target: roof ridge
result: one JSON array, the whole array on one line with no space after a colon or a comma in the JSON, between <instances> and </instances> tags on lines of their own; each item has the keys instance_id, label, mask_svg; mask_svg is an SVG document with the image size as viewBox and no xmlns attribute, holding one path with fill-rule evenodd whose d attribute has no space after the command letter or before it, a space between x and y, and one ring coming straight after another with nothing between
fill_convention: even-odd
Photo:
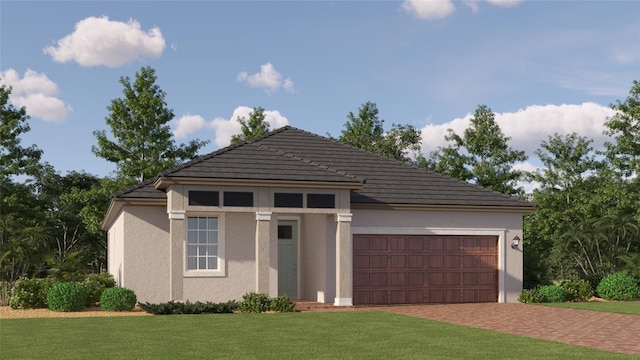
<instances>
[{"instance_id":1,"label":"roof ridge","mask_svg":"<svg viewBox=\"0 0 640 360\"><path fill-rule=\"evenodd\" d=\"M321 169L329 171L358 181L363 183L367 180L359 176L353 175L341 170L335 169L327 165L322 164L318 162L303 158L297 155L291 153L268 145L256 144L251 144L257 147L277 154L283 156L317 167Z\"/></svg>"},{"instance_id":2,"label":"roof ridge","mask_svg":"<svg viewBox=\"0 0 640 360\"><path fill-rule=\"evenodd\" d=\"M154 177L129 186L124 189L117 192L111 194L110 197L112 198L119 197L125 194L144 187L148 185L152 184L158 179L158 175Z\"/></svg>"},{"instance_id":3,"label":"roof ridge","mask_svg":"<svg viewBox=\"0 0 640 360\"><path fill-rule=\"evenodd\" d=\"M225 147L203 155L197 157L189 161L182 163L171 168L163 171L158 174L157 177L164 176L174 173L178 171L192 166L237 148L254 143L265 138L269 137L286 130L291 127L287 125L277 129L270 131L259 137L252 139L243 141L235 144L231 144Z\"/></svg>"}]
</instances>

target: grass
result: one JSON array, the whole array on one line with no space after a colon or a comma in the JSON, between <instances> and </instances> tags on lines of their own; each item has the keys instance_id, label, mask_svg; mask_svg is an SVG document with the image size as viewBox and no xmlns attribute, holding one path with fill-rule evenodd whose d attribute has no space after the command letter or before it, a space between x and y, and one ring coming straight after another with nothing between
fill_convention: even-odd
<instances>
[{"instance_id":1,"label":"grass","mask_svg":"<svg viewBox=\"0 0 640 360\"><path fill-rule=\"evenodd\" d=\"M519 358L554 359L625 359L631 356L530 338L375 311L367 312L352 312L210 315L184 315L136 317L17 319L0 319L0 358L7 359L33 358L46 359L163 359L186 358L263 359L467 359L510 359Z\"/></svg>"},{"instance_id":2,"label":"grass","mask_svg":"<svg viewBox=\"0 0 640 360\"><path fill-rule=\"evenodd\" d=\"M640 315L640 301L612 301L608 302L578 302L556 303L545 303L541 305L558 307L578 309L597 311L615 313L636 315Z\"/></svg>"}]
</instances>

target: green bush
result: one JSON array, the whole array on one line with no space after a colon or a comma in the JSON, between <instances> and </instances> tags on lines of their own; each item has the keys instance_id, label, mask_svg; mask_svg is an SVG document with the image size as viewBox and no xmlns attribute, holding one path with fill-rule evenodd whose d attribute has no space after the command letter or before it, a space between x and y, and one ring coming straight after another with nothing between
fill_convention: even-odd
<instances>
[{"instance_id":1,"label":"green bush","mask_svg":"<svg viewBox=\"0 0 640 360\"><path fill-rule=\"evenodd\" d=\"M87 299L86 306L95 306L100 300L103 291L107 288L111 288L115 287L115 281L112 275L108 273L101 273L99 274L92 274L88 276L80 283L85 289L87 293Z\"/></svg>"},{"instance_id":2,"label":"green bush","mask_svg":"<svg viewBox=\"0 0 640 360\"><path fill-rule=\"evenodd\" d=\"M526 289L522 291L520 295L518 300L519 302L528 304L535 303L541 303L545 302L545 298L543 294L540 293L539 288L535 288L531 289Z\"/></svg>"},{"instance_id":3,"label":"green bush","mask_svg":"<svg viewBox=\"0 0 640 360\"><path fill-rule=\"evenodd\" d=\"M66 311L64 312L77 311L83 309L86 302L86 290L80 285L73 282L63 282L61 283L53 284L49 289L46 297L49 309L53 311Z\"/></svg>"},{"instance_id":4,"label":"green bush","mask_svg":"<svg viewBox=\"0 0 640 360\"><path fill-rule=\"evenodd\" d=\"M291 312L294 310L295 304L288 296L284 295L279 297L273 298L270 301L269 310L276 312Z\"/></svg>"},{"instance_id":5,"label":"green bush","mask_svg":"<svg viewBox=\"0 0 640 360\"><path fill-rule=\"evenodd\" d=\"M145 312L157 315L186 314L212 314L233 313L238 307L238 303L234 301L230 301L225 303L197 302L192 303L187 301L186 303L170 301L171 302L157 304L145 303L140 303L139 305Z\"/></svg>"},{"instance_id":6,"label":"green bush","mask_svg":"<svg viewBox=\"0 0 640 360\"><path fill-rule=\"evenodd\" d=\"M261 313L269 310L270 302L269 297L265 294L261 293L251 292L243 295L243 301L239 303L239 310L244 313Z\"/></svg>"},{"instance_id":7,"label":"green bush","mask_svg":"<svg viewBox=\"0 0 640 360\"><path fill-rule=\"evenodd\" d=\"M14 286L11 292L9 304L12 309L47 308L47 292L54 281L49 279L33 278L35 279L23 279L18 281Z\"/></svg>"},{"instance_id":8,"label":"green bush","mask_svg":"<svg viewBox=\"0 0 640 360\"><path fill-rule=\"evenodd\" d=\"M619 272L604 277L598 285L596 290L600 297L604 299L619 300L636 300L639 295L639 290L637 280L632 276L625 273Z\"/></svg>"},{"instance_id":9,"label":"green bush","mask_svg":"<svg viewBox=\"0 0 640 360\"><path fill-rule=\"evenodd\" d=\"M563 282L560 286L562 287L566 294L566 301L573 302L581 302L588 301L594 294L593 288L589 282L585 280L580 280L576 281L572 280Z\"/></svg>"},{"instance_id":10,"label":"green bush","mask_svg":"<svg viewBox=\"0 0 640 360\"><path fill-rule=\"evenodd\" d=\"M110 311L131 311L134 309L137 302L137 298L135 294L132 290L126 288L118 287L114 287L112 288L108 288L103 291L100 300L100 305L103 310Z\"/></svg>"},{"instance_id":11,"label":"green bush","mask_svg":"<svg viewBox=\"0 0 640 360\"><path fill-rule=\"evenodd\" d=\"M540 295L541 294L545 297L545 302L556 303L564 302L566 298L566 294L564 289L557 285L544 285L539 288Z\"/></svg>"}]
</instances>

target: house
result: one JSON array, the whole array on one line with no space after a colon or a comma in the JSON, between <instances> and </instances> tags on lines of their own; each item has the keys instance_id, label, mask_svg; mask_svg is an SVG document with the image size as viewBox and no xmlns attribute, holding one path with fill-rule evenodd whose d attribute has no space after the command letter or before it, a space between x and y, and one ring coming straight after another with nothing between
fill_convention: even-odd
<instances>
[{"instance_id":1,"label":"house","mask_svg":"<svg viewBox=\"0 0 640 360\"><path fill-rule=\"evenodd\" d=\"M102 226L108 233L108 268L120 285L134 290L140 301L228 301L253 291L344 306L379 304L486 302L515 302L522 290L523 268L522 245L514 246L513 238L522 238L522 215L535 209L530 203L359 149L292 127L287 126L269 133L261 138L225 148L165 171L155 178L114 194Z\"/></svg>"}]
</instances>

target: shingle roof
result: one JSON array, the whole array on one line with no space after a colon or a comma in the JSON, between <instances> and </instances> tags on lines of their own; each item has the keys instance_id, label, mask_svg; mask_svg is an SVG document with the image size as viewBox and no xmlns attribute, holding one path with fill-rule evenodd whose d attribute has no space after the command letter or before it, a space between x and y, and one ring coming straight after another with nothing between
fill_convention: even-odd
<instances>
[{"instance_id":1,"label":"shingle roof","mask_svg":"<svg viewBox=\"0 0 640 360\"><path fill-rule=\"evenodd\" d=\"M422 168L391 159L340 143L287 125L255 140L222 149L163 172L159 176L167 178L202 178L311 181L363 184L361 189L352 191L351 204L386 204L463 206L534 207L531 203L426 170ZM166 193L153 189L153 180L118 193L114 196L127 198L136 197L162 198Z\"/></svg>"}]
</instances>

